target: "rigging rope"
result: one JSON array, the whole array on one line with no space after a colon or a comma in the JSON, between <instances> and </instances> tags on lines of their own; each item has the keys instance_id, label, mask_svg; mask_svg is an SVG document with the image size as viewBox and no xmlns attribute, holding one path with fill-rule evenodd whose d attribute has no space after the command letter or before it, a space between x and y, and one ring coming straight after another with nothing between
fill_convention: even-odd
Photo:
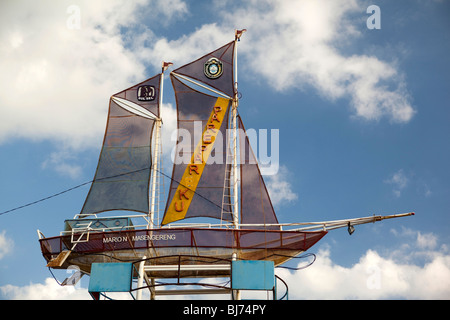
<instances>
[{"instance_id":1,"label":"rigging rope","mask_svg":"<svg viewBox=\"0 0 450 320\"><path fill-rule=\"evenodd\" d=\"M279 268L291 270L295 271L304 269L310 266L314 263L316 259L316 255L313 253L309 253L299 256L290 256L278 254L275 255L279 256L288 257L295 259L302 259L307 258L311 256L313 257L313 260L308 264L304 266L298 267L297 268L284 266L278 266L275 268Z\"/></svg>"},{"instance_id":2,"label":"rigging rope","mask_svg":"<svg viewBox=\"0 0 450 320\"><path fill-rule=\"evenodd\" d=\"M54 194L35 201L22 205L6 211L0 213L0 215L3 215L7 213L15 211L30 206L34 205L41 202L45 201L63 194L74 190L83 186L91 183L95 181L96 180L91 180L83 183L65 190ZM122 176L142 171L150 169L148 168L143 168L145 169L141 169L130 172L120 174L108 177L96 179L98 181Z\"/></svg>"},{"instance_id":3,"label":"rigging rope","mask_svg":"<svg viewBox=\"0 0 450 320\"><path fill-rule=\"evenodd\" d=\"M116 175L97 179L91 180L62 191L46 197L40 199L20 206L7 210L3 212L0 212L0 216L26 207L34 205L61 195L74 190L91 183L95 181L99 181L118 177L150 169L149 167L141 169ZM178 183L184 187L189 189L197 195L207 201L221 209L222 207L204 196L200 194L196 191L182 184L168 175L159 170L155 170L164 176L177 183Z\"/></svg>"},{"instance_id":4,"label":"rigging rope","mask_svg":"<svg viewBox=\"0 0 450 320\"><path fill-rule=\"evenodd\" d=\"M26 204L0 213L0 215L3 215L10 212L25 208L26 207L34 205L41 202L45 201L63 194L81 187L94 181L89 181L68 189L52 195Z\"/></svg>"}]
</instances>

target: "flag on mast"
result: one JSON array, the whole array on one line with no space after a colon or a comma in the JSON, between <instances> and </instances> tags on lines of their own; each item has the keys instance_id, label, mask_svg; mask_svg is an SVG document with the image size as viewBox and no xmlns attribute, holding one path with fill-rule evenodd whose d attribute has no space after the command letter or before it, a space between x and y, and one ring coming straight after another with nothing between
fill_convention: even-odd
<instances>
[{"instance_id":1,"label":"flag on mast","mask_svg":"<svg viewBox=\"0 0 450 320\"><path fill-rule=\"evenodd\" d=\"M169 67L173 65L173 63L171 62L162 62L162 72L166 71Z\"/></svg>"},{"instance_id":2,"label":"flag on mast","mask_svg":"<svg viewBox=\"0 0 450 320\"><path fill-rule=\"evenodd\" d=\"M240 37L241 37L243 33L247 31L246 29L243 29L239 30L235 30L235 39L236 41L240 41Z\"/></svg>"}]
</instances>

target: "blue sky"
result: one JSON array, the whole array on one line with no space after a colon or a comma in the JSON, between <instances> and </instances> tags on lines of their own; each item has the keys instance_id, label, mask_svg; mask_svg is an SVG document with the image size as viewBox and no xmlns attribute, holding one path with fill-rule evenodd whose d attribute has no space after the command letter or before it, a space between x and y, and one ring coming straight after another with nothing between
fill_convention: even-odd
<instances>
[{"instance_id":1,"label":"blue sky","mask_svg":"<svg viewBox=\"0 0 450 320\"><path fill-rule=\"evenodd\" d=\"M171 61L179 66L232 40L235 29L248 28L238 47L240 110L246 128L279 130L279 173L265 178L280 222L320 221L415 211L416 216L357 227L352 237L344 229L331 232L310 251L318 256L312 267L297 272L277 271L290 285L292 299L450 299L449 211L450 207L450 90L450 1L335 1L222 1L199 2L178 0L164 1L72 1L41 1L38 5L25 1L3 1L0 5L0 213L91 180L94 174L105 126L108 100L111 95L158 72L162 60ZM76 289L59 288L48 271L38 245L36 228L48 236L59 234L64 222L80 211L89 187L85 186L45 202L0 215L0 299L88 298L85 283ZM166 126L164 136L166 158L169 159L175 105L167 78L162 114ZM381 10L381 29L368 29L366 8L375 3Z\"/></svg>"}]
</instances>

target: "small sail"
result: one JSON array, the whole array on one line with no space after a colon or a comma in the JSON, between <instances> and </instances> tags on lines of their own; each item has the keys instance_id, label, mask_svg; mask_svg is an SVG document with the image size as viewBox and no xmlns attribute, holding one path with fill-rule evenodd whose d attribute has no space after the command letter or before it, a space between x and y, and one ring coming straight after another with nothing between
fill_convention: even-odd
<instances>
[{"instance_id":1,"label":"small sail","mask_svg":"<svg viewBox=\"0 0 450 320\"><path fill-rule=\"evenodd\" d=\"M107 126L96 172L92 185L81 211L80 217L111 210L126 210L149 213L149 185L151 162L151 139L155 118L159 116L159 91L161 75L157 75L137 85L113 95L110 100Z\"/></svg>"},{"instance_id":2,"label":"small sail","mask_svg":"<svg viewBox=\"0 0 450 320\"><path fill-rule=\"evenodd\" d=\"M230 97L233 97L234 91L234 80L233 73L235 40L208 54L173 71L174 73L183 75L201 82L224 93Z\"/></svg>"},{"instance_id":3,"label":"small sail","mask_svg":"<svg viewBox=\"0 0 450 320\"><path fill-rule=\"evenodd\" d=\"M121 98L131 102L140 106L147 110L157 117L160 117L160 109L159 105L160 89L161 74L159 74L142 82L129 88L122 91L114 95L114 97Z\"/></svg>"},{"instance_id":4,"label":"small sail","mask_svg":"<svg viewBox=\"0 0 450 320\"><path fill-rule=\"evenodd\" d=\"M239 138L240 143L241 189L241 224L279 224L270 199L269 194L260 171L256 158L253 152L240 117L238 117L239 129L240 133ZM261 227L253 227L251 228L274 229L279 229L279 227L273 226L263 226Z\"/></svg>"},{"instance_id":5,"label":"small sail","mask_svg":"<svg viewBox=\"0 0 450 320\"><path fill-rule=\"evenodd\" d=\"M176 97L178 120L178 140L176 148L172 178L166 209L162 225L182 219L196 217L208 217L226 220L232 220L231 212L224 214L222 207L224 191L224 182L227 168L226 157L226 131L228 123L228 116L231 103L230 99L211 96L197 91L183 83L171 73L171 78ZM226 203L227 211L231 205Z\"/></svg>"}]
</instances>

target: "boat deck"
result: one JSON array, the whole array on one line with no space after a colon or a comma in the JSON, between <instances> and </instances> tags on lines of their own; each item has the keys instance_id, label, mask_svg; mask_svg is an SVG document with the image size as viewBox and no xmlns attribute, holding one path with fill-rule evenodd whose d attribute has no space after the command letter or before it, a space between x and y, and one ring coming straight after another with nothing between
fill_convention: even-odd
<instances>
[{"instance_id":1,"label":"boat deck","mask_svg":"<svg viewBox=\"0 0 450 320\"><path fill-rule=\"evenodd\" d=\"M153 229L83 233L40 239L41 249L44 257L52 268L66 268L73 264L86 273L90 273L90 267L92 263L101 262L132 262L140 260L144 257L149 258L145 265L191 265L212 264L221 264L225 260L230 260L234 253L237 259L250 260L267 260L274 261L275 266L280 265L308 249L321 239L328 231L316 231L312 232L250 229L202 228L161 228ZM225 274L219 270L213 271L189 269L182 270L183 276L221 276ZM155 268L150 277L168 277L179 276L180 270L171 270L162 271ZM60 262L57 258L62 252L64 257Z\"/></svg>"}]
</instances>

